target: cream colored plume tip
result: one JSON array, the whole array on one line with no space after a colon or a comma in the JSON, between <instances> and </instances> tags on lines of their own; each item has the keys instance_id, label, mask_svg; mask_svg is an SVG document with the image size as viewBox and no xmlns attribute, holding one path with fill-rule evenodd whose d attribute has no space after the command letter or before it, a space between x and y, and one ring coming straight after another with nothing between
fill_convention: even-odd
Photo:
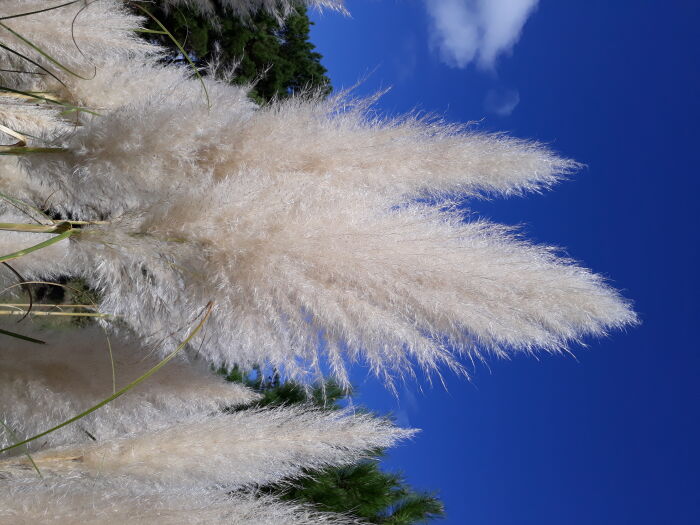
<instances>
[{"instance_id":1,"label":"cream colored plume tip","mask_svg":"<svg viewBox=\"0 0 700 525\"><path fill-rule=\"evenodd\" d=\"M267 484L302 475L305 469L314 470L326 467L352 464L367 457L372 450L389 448L401 440L411 437L416 431L397 428L386 420L368 415L323 411L310 407L283 407L272 409L243 410L231 414L195 416L178 424L152 431L139 432L98 443L64 446L33 453L33 460L47 480L55 476L122 477L183 487L205 487L217 484L230 489ZM0 461L0 471L3 475L18 479L36 476L27 457L19 456Z\"/></svg>"}]
</instances>

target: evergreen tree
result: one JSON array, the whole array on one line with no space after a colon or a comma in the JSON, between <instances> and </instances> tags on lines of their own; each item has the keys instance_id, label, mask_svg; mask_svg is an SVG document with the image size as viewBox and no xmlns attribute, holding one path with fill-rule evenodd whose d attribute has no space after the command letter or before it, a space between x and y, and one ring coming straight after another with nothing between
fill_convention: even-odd
<instances>
[{"instance_id":1,"label":"evergreen tree","mask_svg":"<svg viewBox=\"0 0 700 525\"><path fill-rule=\"evenodd\" d=\"M385 472L380 469L378 461L382 455L382 450L373 451L373 459L343 467L332 467L317 471L306 471L304 477L281 484L264 487L262 491L279 497L285 500L310 503L323 511L347 513L371 523L387 525L409 525L427 522L445 516L442 502L433 495L414 491L399 474ZM309 389L293 381L283 381L275 370L266 378L258 368L253 374L247 374L235 367L227 375L227 379L245 384L264 396L254 403L253 407L288 405L300 403L311 403L329 410L340 409L343 398L347 395L337 383L331 380Z\"/></svg>"},{"instance_id":2,"label":"evergreen tree","mask_svg":"<svg viewBox=\"0 0 700 525\"><path fill-rule=\"evenodd\" d=\"M445 516L442 502L432 495L415 491L397 474L383 472L376 461L366 461L351 466L329 468L322 471L308 472L309 476L283 486L275 487L274 492L279 492L283 499L312 503L320 510L346 513L350 513L371 523L391 525L406 525L422 523Z\"/></svg>"},{"instance_id":3,"label":"evergreen tree","mask_svg":"<svg viewBox=\"0 0 700 525\"><path fill-rule=\"evenodd\" d=\"M304 6L299 5L294 12L282 22L265 11L260 11L248 20L241 20L228 15L218 6L216 16L205 16L192 9L182 7L165 11L161 8L156 8L153 13L183 46L197 66L202 66L214 59L224 66L238 65L234 82L242 84L255 83L251 96L257 103L265 102L275 98L283 98L307 89L318 90L327 95L331 90L330 80L326 75L326 70L320 63L322 55L315 51L315 47L309 40L311 23ZM161 44L173 50L170 59L182 60L177 47L167 36L160 35L156 37ZM157 25L151 20L149 28L158 29Z\"/></svg>"}]
</instances>

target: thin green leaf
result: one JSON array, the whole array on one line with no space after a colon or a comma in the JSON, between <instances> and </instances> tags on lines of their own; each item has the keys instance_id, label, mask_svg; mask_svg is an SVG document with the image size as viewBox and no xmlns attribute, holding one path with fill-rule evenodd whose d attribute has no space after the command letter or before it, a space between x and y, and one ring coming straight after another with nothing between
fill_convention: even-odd
<instances>
[{"instance_id":1,"label":"thin green leaf","mask_svg":"<svg viewBox=\"0 0 700 525\"><path fill-rule=\"evenodd\" d=\"M3 17L0 17L0 20L4 20L21 17L44 12L57 9L63 7L76 3L82 0L72 0L72 1L62 4L44 9L27 12L22 13Z\"/></svg>"},{"instance_id":2,"label":"thin green leaf","mask_svg":"<svg viewBox=\"0 0 700 525\"><path fill-rule=\"evenodd\" d=\"M31 311L33 307L33 296L30 285L25 284L26 279L15 269L7 262L1 263L12 272L17 278L28 296L29 302L28 308L26 312L22 318L18 322L18 323L24 320Z\"/></svg>"},{"instance_id":3,"label":"thin green leaf","mask_svg":"<svg viewBox=\"0 0 700 525\"><path fill-rule=\"evenodd\" d=\"M70 227L70 222L66 221L49 224L48 225L42 224L8 223L0 223L0 230L33 233L61 233Z\"/></svg>"},{"instance_id":4,"label":"thin green leaf","mask_svg":"<svg viewBox=\"0 0 700 525\"><path fill-rule=\"evenodd\" d=\"M67 238L74 233L75 230L69 228L68 230L54 237L31 247L9 254L0 257L0 262L8 261L14 259L18 258L30 253L49 246L61 241L62 240Z\"/></svg>"},{"instance_id":5,"label":"thin green leaf","mask_svg":"<svg viewBox=\"0 0 700 525\"><path fill-rule=\"evenodd\" d=\"M172 34L149 10L133 1L133 5L142 11L154 21L176 46L191 67L202 86L206 99L207 107L211 108L210 98L203 78L195 65L190 58L188 54L180 43Z\"/></svg>"},{"instance_id":6,"label":"thin green leaf","mask_svg":"<svg viewBox=\"0 0 700 525\"><path fill-rule=\"evenodd\" d=\"M21 53L1 43L0 44L0 48L4 49L12 53L29 62L42 70L51 76L65 87L65 83L58 78L55 74L43 66L32 59Z\"/></svg>"},{"instance_id":7,"label":"thin green leaf","mask_svg":"<svg viewBox=\"0 0 700 525\"><path fill-rule=\"evenodd\" d=\"M25 454L36 471L39 477L43 479L43 476L40 471L38 467L34 461L29 451L28 445L25 448ZM19 440L15 433L10 426L5 423L1 418L0 423L5 429L13 440Z\"/></svg>"},{"instance_id":8,"label":"thin green leaf","mask_svg":"<svg viewBox=\"0 0 700 525\"><path fill-rule=\"evenodd\" d=\"M56 312L34 311L30 313L33 316L42 316L73 317L107 318L112 316L109 314L103 313L81 312ZM21 310L19 311L5 311L0 308L0 316L26 315L25 311Z\"/></svg>"},{"instance_id":9,"label":"thin green leaf","mask_svg":"<svg viewBox=\"0 0 700 525\"><path fill-rule=\"evenodd\" d=\"M78 78L85 80L90 80L90 77L84 77L70 69L54 58L38 46L9 27L1 22L0 21L0 26L9 32L36 51L50 62L66 72Z\"/></svg>"},{"instance_id":10,"label":"thin green leaf","mask_svg":"<svg viewBox=\"0 0 700 525\"><path fill-rule=\"evenodd\" d=\"M172 352L157 364L141 376L130 383L107 398L83 412L41 433L1 449L0 453L8 451L26 444L40 438L68 425L86 416L104 406L127 392L154 374L175 357L192 339L202 328L212 311L213 303L210 302L206 307L205 315L189 336Z\"/></svg>"},{"instance_id":11,"label":"thin green leaf","mask_svg":"<svg viewBox=\"0 0 700 525\"><path fill-rule=\"evenodd\" d=\"M113 388L113 394L116 394L117 391L116 386L116 370L111 342L107 331L103 328L105 332L106 339L107 343L108 351L111 367L112 380Z\"/></svg>"},{"instance_id":12,"label":"thin green leaf","mask_svg":"<svg viewBox=\"0 0 700 525\"><path fill-rule=\"evenodd\" d=\"M83 52L77 42L75 36L75 23L80 14L91 5L95 0L89 3L85 1L84 5L80 8L73 18L71 22L71 39L76 49L80 54L86 61L90 62L86 55ZM96 77L97 71L97 67L93 65L94 70L93 73L92 78Z\"/></svg>"},{"instance_id":13,"label":"thin green leaf","mask_svg":"<svg viewBox=\"0 0 700 525\"><path fill-rule=\"evenodd\" d=\"M46 342L44 341L27 336L10 331L2 329L0 329L0 334L6 335L12 337L30 342L38 344L46 344Z\"/></svg>"},{"instance_id":14,"label":"thin green leaf","mask_svg":"<svg viewBox=\"0 0 700 525\"><path fill-rule=\"evenodd\" d=\"M4 86L0 86L0 92L12 93L23 97L35 99L62 106L70 109L82 111L97 116L102 116L98 113L82 107L78 107L52 98L44 97L32 92L23 91L10 88Z\"/></svg>"},{"instance_id":15,"label":"thin green leaf","mask_svg":"<svg viewBox=\"0 0 700 525\"><path fill-rule=\"evenodd\" d=\"M44 73L38 72L25 71L21 70L6 69L0 68L0 72L16 73L21 74L40 75L44 75Z\"/></svg>"},{"instance_id":16,"label":"thin green leaf","mask_svg":"<svg viewBox=\"0 0 700 525\"><path fill-rule=\"evenodd\" d=\"M24 282L12 285L0 291L0 295L18 286L27 286L33 284L40 284L53 286L68 290L75 294L74 298L82 299L83 297L90 301L91 305L79 304L34 305L37 307L46 308L59 308L63 307L68 308L81 308L99 310L96 302L91 299L85 290L79 290L79 289L65 284L42 281L22 281ZM104 333L106 338L111 368L113 385L113 392L116 393L116 372L111 343L108 332L104 326L100 325L100 327ZM0 303L0 307L22 307L28 305L22 304ZM65 221L69 223L78 223L87 221Z\"/></svg>"},{"instance_id":17,"label":"thin green leaf","mask_svg":"<svg viewBox=\"0 0 700 525\"><path fill-rule=\"evenodd\" d=\"M144 28L137 28L139 29L134 29L134 32L140 33L155 34L165 35L169 34L166 31L156 30Z\"/></svg>"},{"instance_id":18,"label":"thin green leaf","mask_svg":"<svg viewBox=\"0 0 700 525\"><path fill-rule=\"evenodd\" d=\"M53 153L66 152L65 148L47 147L34 147L12 146L0 146L0 155L21 155L37 153Z\"/></svg>"},{"instance_id":19,"label":"thin green leaf","mask_svg":"<svg viewBox=\"0 0 700 525\"><path fill-rule=\"evenodd\" d=\"M25 207L39 214L48 220L51 220L49 216L39 209L34 207L27 203L19 199L12 197L0 192L0 198L4 199L19 210L21 211L37 222L40 222L21 208Z\"/></svg>"}]
</instances>

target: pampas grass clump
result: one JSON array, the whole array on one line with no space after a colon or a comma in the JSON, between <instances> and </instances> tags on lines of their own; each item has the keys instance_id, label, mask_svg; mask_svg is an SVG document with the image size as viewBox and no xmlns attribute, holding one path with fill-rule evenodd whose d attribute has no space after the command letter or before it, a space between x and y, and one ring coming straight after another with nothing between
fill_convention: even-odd
<instances>
[{"instance_id":1,"label":"pampas grass clump","mask_svg":"<svg viewBox=\"0 0 700 525\"><path fill-rule=\"evenodd\" d=\"M0 461L0 518L19 523L212 523L353 523L348 519L238 491L300 475L307 469L352 463L376 448L386 448L414 434L375 417L344 412L328 414L309 407L229 411L254 400L257 394L211 375L211 367L274 367L289 379L316 380L328 369L343 386L349 386L348 363L362 361L391 388L396 378L447 368L462 372L461 359L524 352L560 352L584 338L637 322L631 307L604 279L547 247L530 244L512 229L484 221L465 221L457 206L465 198L520 195L544 190L575 172L579 164L560 157L543 145L415 114L386 120L374 114L374 98L358 100L345 93L326 99L311 93L257 107L247 97L248 89L216 78L192 78L188 69L160 62L163 50L136 37L144 22L116 0L59 4L38 0L7 0L0 5L1 60L0 129L18 143L0 148L19 157L0 158L1 230L0 251L15 255L0 284L17 289L16 278L42 281L67 276L82 279L101 296L97 308L114 340L110 355L102 332L94 328L75 334L50 333L46 349L12 339L0 355L0 408L5 430L0 443L14 454ZM221 6L244 17L261 9L283 18L294 6L287 0L226 0ZM65 240L25 253L20 252L65 230ZM207 13L210 1L168 0L164 4L187 4ZM340 1L316 0L304 4L342 9ZM112 395L114 399L97 411L91 409ZM65 427L60 423L77 415L85 416ZM34 466L46 477L38 482Z\"/></svg>"},{"instance_id":2,"label":"pampas grass clump","mask_svg":"<svg viewBox=\"0 0 700 525\"><path fill-rule=\"evenodd\" d=\"M67 445L34 453L31 457L46 479L69 476L94 477L121 477L182 487L206 487L219 484L229 490L272 483L303 474L304 469L315 470L330 466L349 465L367 457L370 450L389 448L399 441L413 435L415 431L398 429L387 421L366 415L321 410L308 407L284 407L273 409L246 410L227 414L195 416L165 427L153 425L156 429L129 433L118 438L76 445ZM0 473L11 478L35 477L29 459L22 456L0 461ZM152 423L144 421L146 429Z\"/></svg>"},{"instance_id":3,"label":"pampas grass clump","mask_svg":"<svg viewBox=\"0 0 700 525\"><path fill-rule=\"evenodd\" d=\"M630 306L598 276L568 260L557 257L553 248L530 245L507 228L480 221L467 223L448 207L451 198L510 195L543 190L575 170L578 164L561 158L542 145L497 134L479 134L466 127L413 116L385 120L372 113L372 100L352 100L346 93L327 100L312 96L294 97L257 108L246 99L244 88L209 79L205 84L212 110L203 102L199 82L183 79L183 70L156 64L157 50L130 50L132 38L124 35L125 57L93 44L100 97L99 115L79 113L77 126L43 135L50 152L23 156L19 163L36 195L50 195L53 212L84 221L107 221L73 235L66 254L73 273L102 293L101 311L118 317L149 344L160 342L164 354L206 302L215 302L208 328L192 343L201 343L200 355L215 366L274 365L295 378L319 377L323 353L337 379L347 385L347 361L364 361L390 385L393 377L413 374L413 365L432 372L441 364L460 369L454 353L480 357L487 351L501 356L511 351L563 351L572 342L635 322ZM74 77L59 88L76 105L90 102L90 81ZM119 18L122 27L139 25L108 2L101 8ZM149 84L146 96L126 96L138 87ZM26 269L30 277L42 278L42 269L36 265Z\"/></svg>"}]
</instances>

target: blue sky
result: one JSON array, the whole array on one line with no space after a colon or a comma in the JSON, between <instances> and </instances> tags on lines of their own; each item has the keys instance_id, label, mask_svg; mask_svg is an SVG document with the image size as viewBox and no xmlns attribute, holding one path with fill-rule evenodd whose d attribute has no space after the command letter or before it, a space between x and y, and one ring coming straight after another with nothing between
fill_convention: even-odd
<instances>
[{"instance_id":1,"label":"blue sky","mask_svg":"<svg viewBox=\"0 0 700 525\"><path fill-rule=\"evenodd\" d=\"M565 247L566 253L604 276L634 302L643 325L572 349L574 356L517 357L475 366L471 383L448 375L447 390L420 381L406 385L396 400L360 368L355 370L356 402L396 415L398 422L424 429L414 441L394 450L386 462L388 468L403 470L413 486L438 492L447 505L448 524L505 525L700 523L698 379L700 360L696 338L698 279L698 238L695 213L700 185L698 170L700 49L696 39L700 3L693 1L657 1L451 0L348 0L351 19L333 13L315 14L312 38L336 88L353 86L360 79L359 94L392 87L378 105L388 115L418 109L437 113L453 121L477 121L482 130L504 130L516 136L548 142L557 152L587 165L580 173L544 195L467 203L472 211L498 222L520 225L534 241Z\"/></svg>"}]
</instances>

